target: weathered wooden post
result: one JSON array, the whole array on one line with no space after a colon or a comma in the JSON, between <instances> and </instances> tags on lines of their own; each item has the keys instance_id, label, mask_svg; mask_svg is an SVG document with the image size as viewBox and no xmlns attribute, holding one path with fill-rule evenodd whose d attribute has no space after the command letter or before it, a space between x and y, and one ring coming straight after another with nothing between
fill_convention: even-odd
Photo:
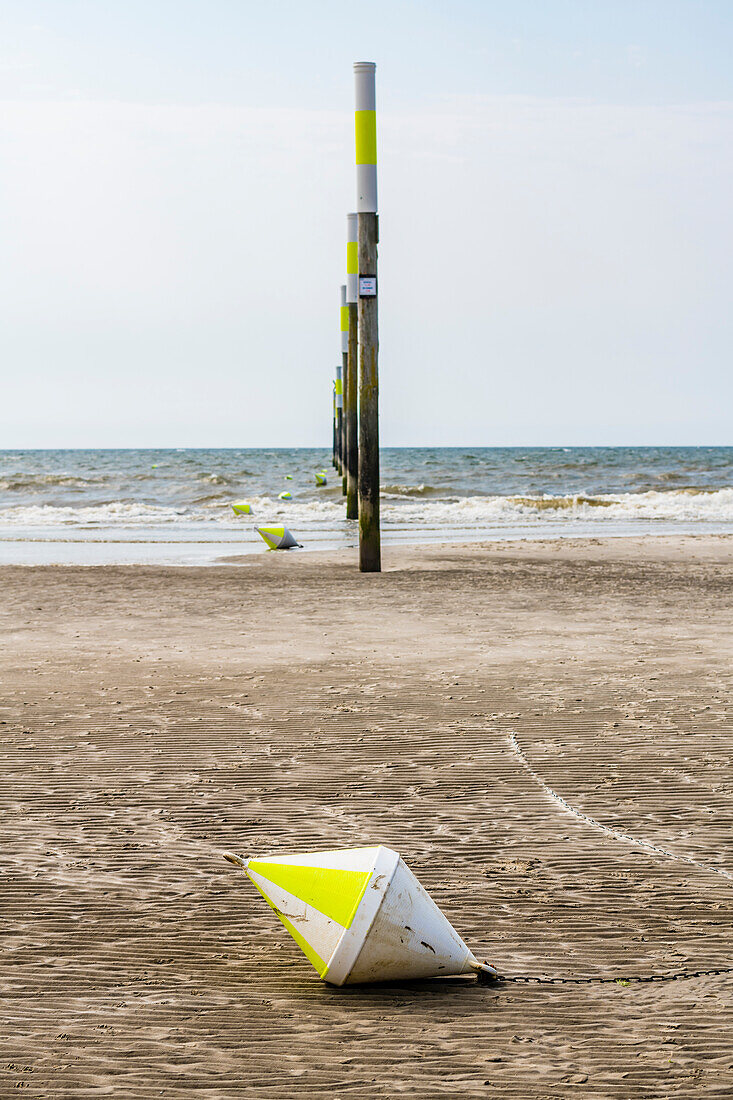
<instances>
[{"instance_id":1,"label":"weathered wooden post","mask_svg":"<svg viewBox=\"0 0 733 1100\"><path fill-rule=\"evenodd\" d=\"M375 64L370 62L354 63L355 83L355 129L357 192L358 246L359 434L359 472L358 485L360 540L360 570L364 572L381 572L381 549L379 501L378 344L377 265L378 219L377 208L376 137Z\"/></svg>"},{"instance_id":2,"label":"weathered wooden post","mask_svg":"<svg viewBox=\"0 0 733 1100\"><path fill-rule=\"evenodd\" d=\"M348 307L346 303L347 287L343 284L340 288L340 321L342 364L342 389L344 396L347 392L348 382L348 338L349 316ZM340 447L341 455L342 491L345 496L347 489L347 439L345 403L342 397L342 414Z\"/></svg>"},{"instance_id":3,"label":"weathered wooden post","mask_svg":"<svg viewBox=\"0 0 733 1100\"><path fill-rule=\"evenodd\" d=\"M333 432L332 455L332 464L335 468L337 464L336 455L337 436L336 431L337 420L336 413L336 399L335 380L332 384L332 422Z\"/></svg>"},{"instance_id":4,"label":"weathered wooden post","mask_svg":"<svg viewBox=\"0 0 733 1100\"><path fill-rule=\"evenodd\" d=\"M335 465L338 473L341 474L342 470L342 441L343 433L342 429L343 401L342 366L338 364L336 368L335 391L336 413L335 436L335 452L336 460Z\"/></svg>"},{"instance_id":5,"label":"weathered wooden post","mask_svg":"<svg viewBox=\"0 0 733 1100\"><path fill-rule=\"evenodd\" d=\"M346 447L346 519L357 519L359 514L358 507L358 305L358 218L356 213L347 214L347 246L346 269L347 273L346 296L348 315L348 344L344 412Z\"/></svg>"}]
</instances>

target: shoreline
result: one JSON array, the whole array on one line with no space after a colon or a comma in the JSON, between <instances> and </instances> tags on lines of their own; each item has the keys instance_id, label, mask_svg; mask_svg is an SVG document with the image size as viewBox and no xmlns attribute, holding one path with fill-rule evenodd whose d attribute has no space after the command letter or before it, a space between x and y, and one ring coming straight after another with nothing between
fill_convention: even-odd
<instances>
[{"instance_id":1,"label":"shoreline","mask_svg":"<svg viewBox=\"0 0 733 1100\"><path fill-rule=\"evenodd\" d=\"M0 536L0 566L61 567L85 566L92 567L133 565L210 568L225 564L250 564L250 559L269 552L262 541L221 540L71 539L50 538L11 539ZM733 530L696 530L677 529L661 531L551 531L496 534L464 533L460 537L447 537L441 533L430 537L409 534L399 538L383 534L382 545L387 554L400 550L413 551L417 549L465 546L477 549L495 546L570 542L580 544L604 541L691 539L701 541L733 538ZM323 554L352 554L358 551L358 541L344 545L344 540L323 540L286 552L290 558Z\"/></svg>"}]
</instances>

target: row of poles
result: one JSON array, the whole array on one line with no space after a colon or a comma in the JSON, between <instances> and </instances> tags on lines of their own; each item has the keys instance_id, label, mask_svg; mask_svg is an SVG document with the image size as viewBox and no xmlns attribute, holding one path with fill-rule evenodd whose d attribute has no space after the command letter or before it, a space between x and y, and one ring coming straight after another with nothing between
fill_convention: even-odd
<instances>
[{"instance_id":1,"label":"row of poles","mask_svg":"<svg viewBox=\"0 0 733 1100\"><path fill-rule=\"evenodd\" d=\"M362 572L381 572L381 549L379 495L378 330L377 272L378 216L377 198L375 63L358 61L354 66L355 82L355 132L357 212L347 214L346 284L341 286L340 317L342 362L337 368L334 389L333 464L342 479L347 519L359 519L359 567Z\"/></svg>"}]
</instances>

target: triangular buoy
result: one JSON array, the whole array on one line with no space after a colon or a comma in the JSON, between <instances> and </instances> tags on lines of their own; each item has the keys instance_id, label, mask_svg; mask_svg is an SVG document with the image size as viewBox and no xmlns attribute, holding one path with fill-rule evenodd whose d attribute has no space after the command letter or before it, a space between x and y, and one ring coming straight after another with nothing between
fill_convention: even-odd
<instances>
[{"instance_id":1,"label":"triangular buoy","mask_svg":"<svg viewBox=\"0 0 733 1100\"><path fill-rule=\"evenodd\" d=\"M228 854L224 857L243 869L303 951L322 979L335 985L435 977L474 973L495 976L496 972L487 964L479 962L397 853L383 846L247 859Z\"/></svg>"},{"instance_id":2,"label":"triangular buoy","mask_svg":"<svg viewBox=\"0 0 733 1100\"><path fill-rule=\"evenodd\" d=\"M320 487L321 486L326 486L327 482L326 475L322 473L316 472L315 477L316 485Z\"/></svg>"},{"instance_id":3,"label":"triangular buoy","mask_svg":"<svg viewBox=\"0 0 733 1100\"><path fill-rule=\"evenodd\" d=\"M292 500L292 494L288 491L284 491L279 494L279 500Z\"/></svg>"},{"instance_id":4,"label":"triangular buoy","mask_svg":"<svg viewBox=\"0 0 733 1100\"><path fill-rule=\"evenodd\" d=\"M277 527L255 527L255 529L271 549L288 549L294 547L299 547L300 545L289 530L284 526Z\"/></svg>"},{"instance_id":5,"label":"triangular buoy","mask_svg":"<svg viewBox=\"0 0 733 1100\"><path fill-rule=\"evenodd\" d=\"M252 510L251 506L248 502L242 501L235 501L237 502L232 502L231 507L236 514L251 514Z\"/></svg>"}]
</instances>

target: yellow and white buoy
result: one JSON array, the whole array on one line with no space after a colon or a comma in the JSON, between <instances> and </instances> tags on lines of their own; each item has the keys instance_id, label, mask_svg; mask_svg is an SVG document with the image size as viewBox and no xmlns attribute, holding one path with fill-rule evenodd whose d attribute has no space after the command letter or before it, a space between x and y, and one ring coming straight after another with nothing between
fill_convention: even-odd
<instances>
[{"instance_id":1,"label":"yellow and white buoy","mask_svg":"<svg viewBox=\"0 0 733 1100\"><path fill-rule=\"evenodd\" d=\"M384 846L247 858L226 853L225 858L244 870L324 981L337 985L475 973L495 977L494 968L479 962L397 853Z\"/></svg>"},{"instance_id":2,"label":"yellow and white buoy","mask_svg":"<svg viewBox=\"0 0 733 1100\"><path fill-rule=\"evenodd\" d=\"M300 545L286 526L277 526L275 527L255 527L255 531L259 534L267 544L270 549L275 550L282 550L301 546Z\"/></svg>"}]
</instances>

